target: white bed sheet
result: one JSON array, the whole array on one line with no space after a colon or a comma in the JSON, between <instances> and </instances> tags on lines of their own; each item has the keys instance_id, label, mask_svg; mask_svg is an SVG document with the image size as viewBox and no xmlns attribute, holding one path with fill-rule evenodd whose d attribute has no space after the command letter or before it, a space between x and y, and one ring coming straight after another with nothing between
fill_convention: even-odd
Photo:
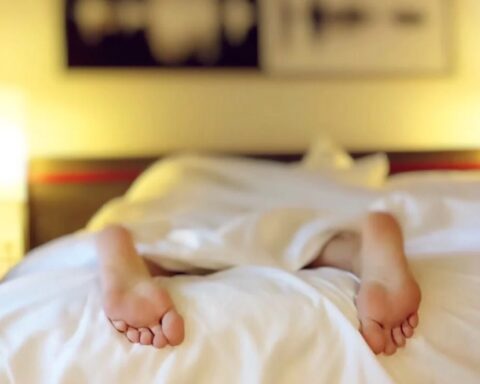
<instances>
[{"instance_id":1,"label":"white bed sheet","mask_svg":"<svg viewBox=\"0 0 480 384\"><path fill-rule=\"evenodd\" d=\"M0 285L0 383L284 383L479 383L480 377L480 183L474 182L438 191L431 190L375 191L334 184L316 174L283 167L267 170L265 164L250 163L243 171L237 168L234 173L225 165L204 166L194 184L190 181L171 184L160 197L173 206L197 198L198 205L194 219L199 221L199 207L205 206L205 196L218 196L207 203L219 212L233 201L242 201L249 210L261 208L264 212L286 206L321 211L333 223L331 212L343 218L355 216L369 207L391 211L399 217L405 232L407 253L424 294L420 312L421 323L414 338L393 357L374 356L357 331L358 325L353 299L358 282L352 274L332 269L295 271L296 264L284 263L285 257L276 258L277 263L247 266L256 259L235 263L237 267L207 276L185 276L158 280L167 286L186 321L186 340L180 347L161 350L131 344L111 328L101 309L92 234L87 232L68 236L36 251ZM92 228L122 217L128 222L156 224L152 219L152 200L128 196L111 204L92 222ZM241 196L231 196L232 185L242 191ZM258 177L258 172L268 172L268 179ZM300 246L294 256L303 257ZM229 186L226 194L221 186ZM179 213L172 209L172 217Z\"/></svg>"}]
</instances>

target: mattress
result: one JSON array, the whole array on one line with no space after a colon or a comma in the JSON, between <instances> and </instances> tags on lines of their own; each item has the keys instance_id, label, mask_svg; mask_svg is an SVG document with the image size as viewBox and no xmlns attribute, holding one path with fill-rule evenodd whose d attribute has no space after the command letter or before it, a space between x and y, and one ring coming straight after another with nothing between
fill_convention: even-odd
<instances>
[{"instance_id":1,"label":"mattress","mask_svg":"<svg viewBox=\"0 0 480 384\"><path fill-rule=\"evenodd\" d=\"M348 176L334 177L334 173L259 162L203 158L182 158L150 169L124 197L108 204L92 220L87 230L64 237L34 251L0 284L0 383L131 383L427 383L476 383L480 381L480 193L480 179L439 181L432 187L414 182L376 186L348 182ZM281 257L262 258L252 242L251 252L233 252L231 237L216 239L213 259L203 248L212 249L211 237L195 232L201 222L215 227L239 211L262 218L274 211L289 212L293 209L315 211L314 220L301 221L301 229L333 227L347 223L370 209L390 211L398 217L404 231L408 258L423 293L418 330L413 338L393 356L375 356L359 334L354 299L359 282L351 273L329 268L302 270L298 268L306 261L304 242L287 243ZM185 275L156 279L169 290L186 324L186 340L181 346L159 350L130 343L111 327L102 310L93 238L95 230L111 222L121 222L132 227L139 241L139 249L151 254L169 249L169 243L152 240L152 228L161 228L165 234L165 220L185 236L175 236L175 246L181 245L181 266L219 270L207 275ZM243 232L257 240L258 219L243 227ZM193 222L186 237L183 224ZM273 239L282 239L282 231L277 230Z\"/></svg>"}]
</instances>

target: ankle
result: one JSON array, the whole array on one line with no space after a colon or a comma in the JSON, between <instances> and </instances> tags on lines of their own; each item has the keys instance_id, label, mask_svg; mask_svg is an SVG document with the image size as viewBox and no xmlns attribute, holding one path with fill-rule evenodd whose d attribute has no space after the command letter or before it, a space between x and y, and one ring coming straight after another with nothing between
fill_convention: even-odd
<instances>
[{"instance_id":1,"label":"ankle","mask_svg":"<svg viewBox=\"0 0 480 384\"><path fill-rule=\"evenodd\" d=\"M360 238L358 234L354 232L340 232L333 236L325 245L316 259L308 266L313 268L324 267L331 267L340 269L351 272L357 275L360 269L360 260L359 256L360 246Z\"/></svg>"}]
</instances>

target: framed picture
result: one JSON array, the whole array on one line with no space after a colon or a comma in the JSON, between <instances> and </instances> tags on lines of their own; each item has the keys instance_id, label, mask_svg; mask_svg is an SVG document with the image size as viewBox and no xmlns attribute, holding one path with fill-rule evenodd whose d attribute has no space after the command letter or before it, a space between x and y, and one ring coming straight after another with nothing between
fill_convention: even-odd
<instances>
[{"instance_id":1,"label":"framed picture","mask_svg":"<svg viewBox=\"0 0 480 384\"><path fill-rule=\"evenodd\" d=\"M150 67L183 69L250 69L278 75L332 75L445 73L451 66L451 51L450 0L296 0L66 0L65 15L68 66L72 68L83 67Z\"/></svg>"},{"instance_id":2,"label":"framed picture","mask_svg":"<svg viewBox=\"0 0 480 384\"><path fill-rule=\"evenodd\" d=\"M250 68L259 69L257 16L258 12L257 0L80 0L66 0L66 24L68 67L156 67L179 68Z\"/></svg>"},{"instance_id":3,"label":"framed picture","mask_svg":"<svg viewBox=\"0 0 480 384\"><path fill-rule=\"evenodd\" d=\"M356 0L263 0L263 12L264 18L261 28L262 47L261 58L262 67L270 73L285 74L317 74L321 73L356 74L387 74L440 73L448 71L451 63L450 50L449 0Z\"/></svg>"}]
</instances>

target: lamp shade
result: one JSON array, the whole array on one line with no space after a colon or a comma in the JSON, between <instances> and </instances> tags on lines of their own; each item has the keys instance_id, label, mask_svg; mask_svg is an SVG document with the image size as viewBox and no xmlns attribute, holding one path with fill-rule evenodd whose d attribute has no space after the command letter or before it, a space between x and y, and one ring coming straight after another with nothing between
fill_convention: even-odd
<instances>
[{"instance_id":1,"label":"lamp shade","mask_svg":"<svg viewBox=\"0 0 480 384\"><path fill-rule=\"evenodd\" d=\"M0 200L25 200L26 196L27 150L24 127L24 115L23 100L20 94L16 91L2 90L0 87Z\"/></svg>"}]
</instances>

